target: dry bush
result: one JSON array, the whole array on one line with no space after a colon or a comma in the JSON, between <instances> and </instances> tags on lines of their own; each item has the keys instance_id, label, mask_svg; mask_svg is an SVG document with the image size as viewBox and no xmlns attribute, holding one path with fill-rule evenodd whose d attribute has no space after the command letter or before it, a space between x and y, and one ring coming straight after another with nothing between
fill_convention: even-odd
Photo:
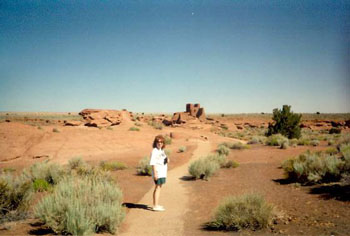
<instances>
[{"instance_id":1,"label":"dry bush","mask_svg":"<svg viewBox=\"0 0 350 236\"><path fill-rule=\"evenodd\" d=\"M129 131L140 131L140 129L136 127L131 127L130 126Z\"/></svg>"},{"instance_id":2,"label":"dry bush","mask_svg":"<svg viewBox=\"0 0 350 236\"><path fill-rule=\"evenodd\" d=\"M253 136L248 143L249 144L256 144L261 143L259 144L264 144L266 140L266 137L264 136Z\"/></svg>"},{"instance_id":3,"label":"dry bush","mask_svg":"<svg viewBox=\"0 0 350 236\"><path fill-rule=\"evenodd\" d=\"M184 146L181 146L178 150L180 152L184 152L188 149Z\"/></svg>"},{"instance_id":4,"label":"dry bush","mask_svg":"<svg viewBox=\"0 0 350 236\"><path fill-rule=\"evenodd\" d=\"M32 182L31 179L24 175L22 175L15 177L9 174L1 174L0 177L0 223L8 221L16 220L25 218L27 215L27 211L30 206L30 202L32 198L33 194Z\"/></svg>"},{"instance_id":5,"label":"dry bush","mask_svg":"<svg viewBox=\"0 0 350 236\"><path fill-rule=\"evenodd\" d=\"M87 165L87 163L80 157L75 157L71 159L68 162L69 169L72 170L80 168Z\"/></svg>"},{"instance_id":6,"label":"dry bush","mask_svg":"<svg viewBox=\"0 0 350 236\"><path fill-rule=\"evenodd\" d=\"M100 167L101 168L106 171L110 171L123 170L127 168L127 165L124 163L123 163L116 161L109 162L101 161L99 165Z\"/></svg>"},{"instance_id":7,"label":"dry bush","mask_svg":"<svg viewBox=\"0 0 350 236\"><path fill-rule=\"evenodd\" d=\"M146 156L140 160L137 167L137 173L140 175L147 175L151 176L152 174L152 168L150 164L150 158L147 156Z\"/></svg>"},{"instance_id":8,"label":"dry bush","mask_svg":"<svg viewBox=\"0 0 350 236\"><path fill-rule=\"evenodd\" d=\"M298 156L298 157L286 160L282 163L282 167L286 174L287 178L303 183L311 183L326 182L335 181L339 180L344 170L344 161L336 156L323 153L319 152L315 153L308 152L305 153Z\"/></svg>"},{"instance_id":9,"label":"dry bush","mask_svg":"<svg viewBox=\"0 0 350 236\"><path fill-rule=\"evenodd\" d=\"M284 136L280 134L276 134L269 136L266 140L265 144L269 146L281 146L283 143L288 142L288 138L287 138Z\"/></svg>"},{"instance_id":10,"label":"dry bush","mask_svg":"<svg viewBox=\"0 0 350 236\"><path fill-rule=\"evenodd\" d=\"M220 146L219 144L216 150L216 152L220 155L228 156L230 152L230 149L224 145L220 144Z\"/></svg>"},{"instance_id":11,"label":"dry bush","mask_svg":"<svg viewBox=\"0 0 350 236\"><path fill-rule=\"evenodd\" d=\"M165 135L164 138L164 142L166 145L170 145L172 142L172 138L167 135Z\"/></svg>"},{"instance_id":12,"label":"dry bush","mask_svg":"<svg viewBox=\"0 0 350 236\"><path fill-rule=\"evenodd\" d=\"M251 147L248 145L244 144L240 142L231 143L227 142L222 142L224 143L219 144L225 146L231 149L241 150L242 149L248 149Z\"/></svg>"},{"instance_id":13,"label":"dry bush","mask_svg":"<svg viewBox=\"0 0 350 236\"><path fill-rule=\"evenodd\" d=\"M209 161L215 162L221 167L219 168L223 168L227 162L227 160L226 155L216 154L210 154L204 158Z\"/></svg>"},{"instance_id":14,"label":"dry bush","mask_svg":"<svg viewBox=\"0 0 350 236\"><path fill-rule=\"evenodd\" d=\"M196 179L201 179L208 180L220 167L220 165L215 161L210 160L207 158L201 158L197 160L192 162L189 166L188 170L191 175Z\"/></svg>"},{"instance_id":15,"label":"dry bush","mask_svg":"<svg viewBox=\"0 0 350 236\"><path fill-rule=\"evenodd\" d=\"M91 176L85 177L69 176L63 178L55 188L53 193L43 198L38 204L35 209L35 216L48 227L58 234L84 235L104 231L114 234L117 230L125 215L122 205L122 193L118 186L103 178L95 178Z\"/></svg>"},{"instance_id":16,"label":"dry bush","mask_svg":"<svg viewBox=\"0 0 350 236\"><path fill-rule=\"evenodd\" d=\"M265 202L264 198L260 195L256 194L246 194L241 196L235 197L228 197L222 201L215 211L214 217L212 221L206 224L206 227L210 229L225 230L231 230L235 231L243 229L247 229L256 230L265 228L271 224L275 216L273 206Z\"/></svg>"},{"instance_id":17,"label":"dry bush","mask_svg":"<svg viewBox=\"0 0 350 236\"><path fill-rule=\"evenodd\" d=\"M59 165L55 163L50 163L49 161L45 161L43 162L38 162L32 165L29 169L29 171L25 170L24 174L31 178L33 182L38 179L46 180L50 185L54 185L58 183L63 175L64 175L64 169Z\"/></svg>"}]
</instances>

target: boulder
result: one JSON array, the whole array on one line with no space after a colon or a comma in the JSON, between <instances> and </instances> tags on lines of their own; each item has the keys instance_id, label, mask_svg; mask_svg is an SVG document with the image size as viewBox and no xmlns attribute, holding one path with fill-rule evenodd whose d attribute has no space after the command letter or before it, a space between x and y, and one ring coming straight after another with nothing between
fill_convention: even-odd
<instances>
[{"instance_id":1,"label":"boulder","mask_svg":"<svg viewBox=\"0 0 350 236\"><path fill-rule=\"evenodd\" d=\"M80 121L66 121L65 119L64 124L66 126L78 126L82 124L82 122Z\"/></svg>"}]
</instances>

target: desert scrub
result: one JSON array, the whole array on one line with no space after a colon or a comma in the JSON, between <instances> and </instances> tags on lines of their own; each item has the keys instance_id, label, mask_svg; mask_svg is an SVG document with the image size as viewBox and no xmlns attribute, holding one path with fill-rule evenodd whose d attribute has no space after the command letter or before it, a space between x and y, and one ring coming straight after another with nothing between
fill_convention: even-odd
<instances>
[{"instance_id":1,"label":"desert scrub","mask_svg":"<svg viewBox=\"0 0 350 236\"><path fill-rule=\"evenodd\" d=\"M310 145L314 146L318 146L320 142L320 141L316 139L312 139L314 140L311 140Z\"/></svg>"},{"instance_id":2,"label":"desert scrub","mask_svg":"<svg viewBox=\"0 0 350 236\"><path fill-rule=\"evenodd\" d=\"M254 136L249 140L248 144L256 144L261 143L259 144L264 144L266 140L266 137L264 136Z\"/></svg>"},{"instance_id":3,"label":"desert scrub","mask_svg":"<svg viewBox=\"0 0 350 236\"><path fill-rule=\"evenodd\" d=\"M325 153L330 155L334 155L338 153L338 150L334 147L330 147L326 149L325 152Z\"/></svg>"},{"instance_id":4,"label":"desert scrub","mask_svg":"<svg viewBox=\"0 0 350 236\"><path fill-rule=\"evenodd\" d=\"M137 168L137 173L140 175L147 175L151 176L152 174L152 168L150 164L150 158L146 156L142 158L139 162Z\"/></svg>"},{"instance_id":5,"label":"desert scrub","mask_svg":"<svg viewBox=\"0 0 350 236\"><path fill-rule=\"evenodd\" d=\"M265 144L268 146L281 146L283 142L288 142L288 138L287 138L284 136L280 134L274 134L276 135L272 135L267 138Z\"/></svg>"},{"instance_id":6,"label":"desert scrub","mask_svg":"<svg viewBox=\"0 0 350 236\"><path fill-rule=\"evenodd\" d=\"M30 206L30 204L33 194L33 190L32 183L31 179L24 175L22 175L15 177L9 174L1 174L0 177L0 223L8 221L23 219L27 216L27 211Z\"/></svg>"},{"instance_id":7,"label":"desert scrub","mask_svg":"<svg viewBox=\"0 0 350 236\"><path fill-rule=\"evenodd\" d=\"M219 155L223 155L225 156L229 155L230 151L230 149L226 146L221 144L220 146L219 144L216 150L216 151Z\"/></svg>"},{"instance_id":8,"label":"desert scrub","mask_svg":"<svg viewBox=\"0 0 350 236\"><path fill-rule=\"evenodd\" d=\"M75 157L73 158L68 161L68 166L70 170L74 170L75 169L80 168L87 165L85 161L80 157Z\"/></svg>"},{"instance_id":9,"label":"desert scrub","mask_svg":"<svg viewBox=\"0 0 350 236\"><path fill-rule=\"evenodd\" d=\"M282 163L282 167L284 170L287 178L302 183L314 183L335 181L339 180L343 171L344 162L336 156L320 152L312 153L309 151L302 154L297 157L286 160Z\"/></svg>"},{"instance_id":10,"label":"desert scrub","mask_svg":"<svg viewBox=\"0 0 350 236\"><path fill-rule=\"evenodd\" d=\"M34 164L29 168L29 172L25 170L23 173L31 178L33 182L38 179L46 180L50 185L54 185L58 183L63 175L64 173L64 169L59 165L55 163L50 163L49 161L45 161L43 162L38 162Z\"/></svg>"},{"instance_id":11,"label":"desert scrub","mask_svg":"<svg viewBox=\"0 0 350 236\"><path fill-rule=\"evenodd\" d=\"M248 145L244 144L240 142L230 143L226 142L222 142L224 143L219 144L225 146L231 149L241 150L242 149L248 149L251 147Z\"/></svg>"},{"instance_id":12,"label":"desert scrub","mask_svg":"<svg viewBox=\"0 0 350 236\"><path fill-rule=\"evenodd\" d=\"M273 205L267 203L261 195L255 194L245 194L245 195L233 197L235 196L228 197L222 201L215 211L214 216L212 221L206 224L207 229L226 230L230 230L235 231L243 229L259 230L268 227L272 222L275 216L274 211Z\"/></svg>"},{"instance_id":13,"label":"desert scrub","mask_svg":"<svg viewBox=\"0 0 350 236\"><path fill-rule=\"evenodd\" d=\"M201 158L197 160L192 162L189 166L188 170L191 176L192 176L196 179L201 179L208 180L220 167L220 165L215 161L210 160L207 158Z\"/></svg>"},{"instance_id":14,"label":"desert scrub","mask_svg":"<svg viewBox=\"0 0 350 236\"><path fill-rule=\"evenodd\" d=\"M231 160L227 160L226 163L220 168L237 168L239 165L239 163L235 161Z\"/></svg>"},{"instance_id":15,"label":"desert scrub","mask_svg":"<svg viewBox=\"0 0 350 236\"><path fill-rule=\"evenodd\" d=\"M112 234L116 233L118 227L122 221L125 215L122 205L122 193L119 187L109 181L102 179L97 179L89 177L77 177L69 176L63 178L55 188L53 193L43 198L34 209L35 215L41 222L58 234L87 235L96 232L106 231Z\"/></svg>"},{"instance_id":16,"label":"desert scrub","mask_svg":"<svg viewBox=\"0 0 350 236\"><path fill-rule=\"evenodd\" d=\"M164 136L164 141L166 145L170 145L172 142L172 138L167 135Z\"/></svg>"},{"instance_id":17,"label":"desert scrub","mask_svg":"<svg viewBox=\"0 0 350 236\"><path fill-rule=\"evenodd\" d=\"M110 171L123 170L127 168L127 165L124 163L116 161L109 162L103 161L101 161L99 165L100 167L101 168L106 171Z\"/></svg>"},{"instance_id":18,"label":"desert scrub","mask_svg":"<svg viewBox=\"0 0 350 236\"><path fill-rule=\"evenodd\" d=\"M219 166L221 168L222 168L226 165L227 161L227 159L226 155L222 155L217 153L215 154L210 154L205 157L205 160L212 161L212 162L216 162Z\"/></svg>"},{"instance_id":19,"label":"desert scrub","mask_svg":"<svg viewBox=\"0 0 350 236\"><path fill-rule=\"evenodd\" d=\"M140 131L140 129L136 127L131 127L130 126L129 131Z\"/></svg>"},{"instance_id":20,"label":"desert scrub","mask_svg":"<svg viewBox=\"0 0 350 236\"><path fill-rule=\"evenodd\" d=\"M149 121L148 124L149 125L156 129L161 130L163 129L163 124L160 123L155 121Z\"/></svg>"},{"instance_id":21,"label":"desert scrub","mask_svg":"<svg viewBox=\"0 0 350 236\"><path fill-rule=\"evenodd\" d=\"M180 152L181 153L186 151L188 149L184 146L180 146L182 147L179 147L178 152Z\"/></svg>"},{"instance_id":22,"label":"desert scrub","mask_svg":"<svg viewBox=\"0 0 350 236\"><path fill-rule=\"evenodd\" d=\"M86 166L82 166L76 169L70 173L73 176L84 177L88 177L94 179L100 179L114 183L114 179L111 176L109 171L105 171L97 166L84 165Z\"/></svg>"}]
</instances>

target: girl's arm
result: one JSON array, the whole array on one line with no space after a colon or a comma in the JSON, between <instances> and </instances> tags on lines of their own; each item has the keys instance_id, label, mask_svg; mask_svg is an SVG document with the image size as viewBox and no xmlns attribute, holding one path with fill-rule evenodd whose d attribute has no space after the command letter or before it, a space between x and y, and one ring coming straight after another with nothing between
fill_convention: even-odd
<instances>
[{"instance_id":1,"label":"girl's arm","mask_svg":"<svg viewBox=\"0 0 350 236\"><path fill-rule=\"evenodd\" d=\"M158 175L156 170L156 166L154 165L152 165L152 167L154 178L156 181L158 179Z\"/></svg>"}]
</instances>

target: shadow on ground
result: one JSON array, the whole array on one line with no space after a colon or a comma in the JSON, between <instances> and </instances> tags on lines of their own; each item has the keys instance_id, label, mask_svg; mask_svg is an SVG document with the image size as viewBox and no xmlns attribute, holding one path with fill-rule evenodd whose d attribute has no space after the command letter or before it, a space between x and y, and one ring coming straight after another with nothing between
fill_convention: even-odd
<instances>
[{"instance_id":1,"label":"shadow on ground","mask_svg":"<svg viewBox=\"0 0 350 236\"><path fill-rule=\"evenodd\" d=\"M33 227L38 227L35 229L33 229L28 232L29 235L51 235L55 234L53 230L48 228L46 228L44 224L39 222L37 222L29 224Z\"/></svg>"},{"instance_id":2,"label":"shadow on ground","mask_svg":"<svg viewBox=\"0 0 350 236\"><path fill-rule=\"evenodd\" d=\"M130 209L135 209L133 208L148 210L152 210L152 208L144 204L127 203L126 203L123 203L122 206L123 206Z\"/></svg>"},{"instance_id":3,"label":"shadow on ground","mask_svg":"<svg viewBox=\"0 0 350 236\"><path fill-rule=\"evenodd\" d=\"M310 189L310 193L313 194L317 194L321 196L321 198L326 199L324 200L334 199L342 201L350 201L350 185L346 185L334 184L335 185L319 186L315 187Z\"/></svg>"},{"instance_id":4,"label":"shadow on ground","mask_svg":"<svg viewBox=\"0 0 350 236\"><path fill-rule=\"evenodd\" d=\"M193 181L196 179L192 176L181 176L183 177L179 178L180 180L187 181Z\"/></svg>"}]
</instances>

